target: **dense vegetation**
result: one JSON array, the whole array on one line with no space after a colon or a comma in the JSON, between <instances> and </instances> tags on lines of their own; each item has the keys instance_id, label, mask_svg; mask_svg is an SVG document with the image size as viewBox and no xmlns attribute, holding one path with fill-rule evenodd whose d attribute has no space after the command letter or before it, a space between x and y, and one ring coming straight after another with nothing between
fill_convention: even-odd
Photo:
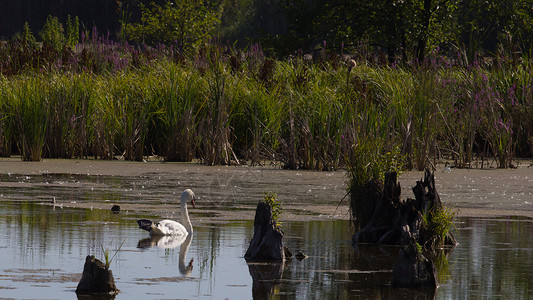
<instances>
[{"instance_id":1,"label":"dense vegetation","mask_svg":"<svg viewBox=\"0 0 533 300\"><path fill-rule=\"evenodd\" d=\"M362 61L350 71L336 53L323 54L322 59L309 60L300 55L283 60L273 60L265 57L258 44L245 51L206 45L189 57L170 47L139 48L112 42L94 32L73 48L65 47L59 50L49 46L32 46L22 41L12 41L1 45L0 110L0 150L3 155L21 154L25 160L38 160L42 157L95 157L109 159L120 156L128 160L139 160L148 155L157 155L169 161L189 161L196 158L207 164L228 164L232 160L246 160L257 163L267 160L282 163L284 167L328 170L345 166L346 160L359 163L350 165L358 173L378 174L385 166L407 165L421 170L442 158L452 159L457 166L468 167L476 157L497 167L509 167L516 157L532 157L533 126L531 65L528 60L503 55L493 60L478 60L467 66L459 58L454 60L433 54L424 65L378 66Z\"/></svg>"},{"instance_id":2,"label":"dense vegetation","mask_svg":"<svg viewBox=\"0 0 533 300\"><path fill-rule=\"evenodd\" d=\"M102 35L95 30L87 31L83 18L64 16L63 24L58 17L48 16L41 30L34 36L28 23L9 41L0 45L0 155L20 154L26 160L39 160L43 157L94 157L108 159L140 160L151 154L169 161L190 161L196 158L207 164L228 164L232 161L258 163L274 161L286 167L325 170L347 167L355 183L381 177L384 171L405 167L423 169L442 159L450 159L456 166L469 167L476 158L484 166L510 167L516 157L531 157L533 135L531 63L528 56L518 50L529 50L529 38L527 1L515 1L508 5L508 14L502 12L500 1L485 7L478 2L446 1L407 1L361 5L358 1L213 1L155 1L157 5L139 1L125 1L114 8L125 13L113 32ZM251 44L244 48L211 40L215 36L244 40L260 40L273 54L293 54L279 58L265 55L262 46ZM243 27L268 16L280 21L255 31L253 38ZM345 66L347 57L354 58L358 64L355 68ZM312 56L296 50L313 49ZM117 41L125 38L137 43ZM489 17L498 22L487 24ZM268 22L256 22L259 27Z\"/></svg>"}]
</instances>

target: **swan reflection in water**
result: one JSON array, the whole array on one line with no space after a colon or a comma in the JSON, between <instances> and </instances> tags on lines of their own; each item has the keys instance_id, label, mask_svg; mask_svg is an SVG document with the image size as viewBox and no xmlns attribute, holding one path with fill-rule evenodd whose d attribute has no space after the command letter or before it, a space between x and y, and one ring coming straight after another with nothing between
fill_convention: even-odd
<instances>
[{"instance_id":1,"label":"swan reflection in water","mask_svg":"<svg viewBox=\"0 0 533 300\"><path fill-rule=\"evenodd\" d=\"M187 276L191 274L193 267L193 263L194 259L191 259L188 264L185 263L188 250L194 234L190 234L186 236L180 235L154 236L140 240L139 240L137 248L145 248L156 247L166 249L176 248L176 247L180 246L179 263L179 270L182 275Z\"/></svg>"}]
</instances>

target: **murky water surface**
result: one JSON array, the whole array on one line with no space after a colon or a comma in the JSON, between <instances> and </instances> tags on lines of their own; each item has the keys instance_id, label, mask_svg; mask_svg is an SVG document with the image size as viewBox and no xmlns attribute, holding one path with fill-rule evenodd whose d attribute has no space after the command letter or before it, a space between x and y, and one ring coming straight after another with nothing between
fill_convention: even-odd
<instances>
[{"instance_id":1,"label":"murky water surface","mask_svg":"<svg viewBox=\"0 0 533 300\"><path fill-rule=\"evenodd\" d=\"M110 265L120 292L115 299L264 299L268 297L295 299L351 299L355 298L392 299L451 299L494 298L523 299L533 297L533 219L525 217L458 217L456 236L460 244L445 257L437 259L440 286L436 291L396 289L388 287L399 248L359 245L354 248L350 242L353 231L349 226L346 204L337 205L345 193L343 173L286 172L281 170L225 169L209 173L194 169L181 172L140 172L128 175L98 175L53 173L4 174L0 183L0 298L73 299L87 254L103 259L102 247L116 255ZM284 264L267 264L247 263L243 257L253 233L253 210L262 193L269 190L277 192L287 209L282 216L285 243L292 251L305 253L308 257L301 261L294 258ZM442 173L438 179L448 175L448 181L461 186L451 187L438 180L438 188L444 201L454 203L461 208L490 206L506 201L526 212L530 209L528 194L532 187L523 172L520 182L496 180L492 183L498 186L507 185L506 199L499 188L492 191L500 197L492 196L490 186L481 184L486 179L458 177ZM192 187L200 197L197 210L190 210L195 232L193 237L179 245L169 237L153 241L135 222L138 218L178 217L177 186ZM402 180L402 186L411 186L412 179L420 179L420 174L407 174ZM122 206L121 214L114 214L108 209L115 203ZM491 178L503 175L485 173ZM55 196L56 206L49 204Z\"/></svg>"},{"instance_id":2,"label":"murky water surface","mask_svg":"<svg viewBox=\"0 0 533 300\"><path fill-rule=\"evenodd\" d=\"M111 211L52 207L24 202L9 203L3 202L0 206L0 255L1 259L0 292L1 298L72 298L82 273L85 255L94 255L103 260L102 246L113 253L124 242L111 264L117 287L121 290L116 299L148 298L169 299L194 299L198 298L227 299L264 299L265 295L273 294L282 298L310 299L377 298L412 299L413 293L424 299L454 299L495 298L522 299L533 297L533 221L522 218L459 218L457 225L457 236L460 244L449 254L447 260L440 260L438 268L440 285L437 291L392 289L388 286L398 249L394 247L379 247L363 244L355 248L350 243L351 232L347 221L339 220L331 221L287 222L283 224L286 245L295 252L301 251L309 257L301 261L294 259L284 265L276 264L247 264L243 255L253 234L252 221L240 221L224 224L204 224L196 227L193 239L173 248L172 240L152 240L134 223L138 216L123 214L114 215Z\"/></svg>"}]
</instances>

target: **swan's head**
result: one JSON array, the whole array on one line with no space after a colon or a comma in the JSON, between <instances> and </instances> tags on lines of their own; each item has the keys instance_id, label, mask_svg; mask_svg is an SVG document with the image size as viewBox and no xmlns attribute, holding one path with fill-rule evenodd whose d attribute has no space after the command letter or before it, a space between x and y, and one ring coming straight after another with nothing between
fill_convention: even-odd
<instances>
[{"instance_id":1,"label":"swan's head","mask_svg":"<svg viewBox=\"0 0 533 300\"><path fill-rule=\"evenodd\" d=\"M184 205L188 202L190 201L192 205L193 208L195 208L195 197L194 193L191 189L187 189L182 193L181 198L181 204Z\"/></svg>"}]
</instances>

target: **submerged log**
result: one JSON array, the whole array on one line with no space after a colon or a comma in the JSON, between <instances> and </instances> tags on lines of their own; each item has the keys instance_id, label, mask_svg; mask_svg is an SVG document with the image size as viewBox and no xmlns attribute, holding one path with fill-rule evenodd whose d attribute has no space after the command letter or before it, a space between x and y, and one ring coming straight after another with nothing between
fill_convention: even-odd
<instances>
[{"instance_id":1,"label":"submerged log","mask_svg":"<svg viewBox=\"0 0 533 300\"><path fill-rule=\"evenodd\" d=\"M118 293L118 289L116 287L112 273L112 271L107 268L104 263L97 259L93 256L87 256L83 272L82 277L76 289L76 293L81 295L96 294L114 294Z\"/></svg>"},{"instance_id":2,"label":"submerged log","mask_svg":"<svg viewBox=\"0 0 533 300\"><path fill-rule=\"evenodd\" d=\"M292 256L291 252L282 244L283 232L278 228L276 223L273 218L271 206L262 201L260 201L257 206L254 222L254 234L244 258L248 260L261 261L282 261Z\"/></svg>"}]
</instances>

